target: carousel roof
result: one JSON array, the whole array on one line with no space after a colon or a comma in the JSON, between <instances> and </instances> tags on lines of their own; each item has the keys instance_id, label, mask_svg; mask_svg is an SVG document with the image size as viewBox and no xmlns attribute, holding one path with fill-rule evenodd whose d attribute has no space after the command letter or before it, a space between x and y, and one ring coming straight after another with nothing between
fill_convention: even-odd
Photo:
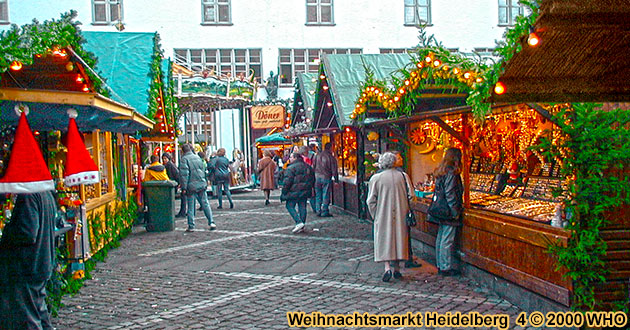
<instances>
[{"instance_id":1,"label":"carousel roof","mask_svg":"<svg viewBox=\"0 0 630 330\"><path fill-rule=\"evenodd\" d=\"M505 70L499 80L505 87L505 93L501 95L492 94L492 100L499 102L595 102L608 101L617 102L630 101L630 58L627 53L630 49L630 1L592 0L543 0L540 9L540 15L535 23L533 32L538 35L540 42L536 47L530 47L527 43L527 35L521 41L523 50L516 54L505 65Z\"/></svg>"}]
</instances>

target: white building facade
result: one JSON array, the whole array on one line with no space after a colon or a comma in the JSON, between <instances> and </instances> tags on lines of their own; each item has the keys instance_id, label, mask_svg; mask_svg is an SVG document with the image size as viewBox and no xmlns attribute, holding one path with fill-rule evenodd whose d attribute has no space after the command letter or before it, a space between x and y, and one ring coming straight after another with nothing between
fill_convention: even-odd
<instances>
[{"instance_id":1,"label":"white building facade","mask_svg":"<svg viewBox=\"0 0 630 330\"><path fill-rule=\"evenodd\" d=\"M278 97L285 98L292 96L295 73L316 71L318 60L322 53L369 53L402 52L417 45L419 32L416 23L426 24L427 35L432 35L446 47L466 52L491 50L506 28L523 9L515 0L322 0L67 0L61 1L39 0L0 0L0 29L8 29L10 24L22 25L30 22L35 18L41 21L59 17L61 13L76 9L83 30L92 31L158 32L166 56L193 70L229 74L233 77L253 75L259 82L267 79L271 72L280 77ZM258 97L264 99L266 94L261 87Z\"/></svg>"}]
</instances>

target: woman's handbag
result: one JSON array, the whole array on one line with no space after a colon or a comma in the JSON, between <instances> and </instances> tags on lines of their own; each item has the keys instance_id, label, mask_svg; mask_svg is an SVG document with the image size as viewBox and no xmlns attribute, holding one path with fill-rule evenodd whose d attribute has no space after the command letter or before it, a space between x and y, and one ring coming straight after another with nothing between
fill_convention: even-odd
<instances>
[{"instance_id":1,"label":"woman's handbag","mask_svg":"<svg viewBox=\"0 0 630 330\"><path fill-rule=\"evenodd\" d=\"M452 219L451 211L449 206L446 200L445 193L441 190L438 194L437 183L436 185L436 189L431 203L427 211L430 216L440 221L443 220L448 220Z\"/></svg>"},{"instance_id":2,"label":"woman's handbag","mask_svg":"<svg viewBox=\"0 0 630 330\"><path fill-rule=\"evenodd\" d=\"M409 204L409 200L407 197L408 206L408 210L407 214L405 218L407 226L412 227L416 226L417 222L414 211L411 209L411 205ZM403 173L403 180L405 184L406 194L408 193L409 189L405 175Z\"/></svg>"}]
</instances>

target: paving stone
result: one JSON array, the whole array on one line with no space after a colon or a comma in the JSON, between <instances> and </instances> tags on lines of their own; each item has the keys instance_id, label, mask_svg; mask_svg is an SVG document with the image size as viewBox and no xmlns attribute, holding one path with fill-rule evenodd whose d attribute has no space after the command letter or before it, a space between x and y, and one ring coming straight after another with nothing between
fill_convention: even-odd
<instances>
[{"instance_id":1,"label":"paving stone","mask_svg":"<svg viewBox=\"0 0 630 330\"><path fill-rule=\"evenodd\" d=\"M326 273L339 274L354 273L359 263L358 261L336 260L331 260L323 272Z\"/></svg>"}]
</instances>

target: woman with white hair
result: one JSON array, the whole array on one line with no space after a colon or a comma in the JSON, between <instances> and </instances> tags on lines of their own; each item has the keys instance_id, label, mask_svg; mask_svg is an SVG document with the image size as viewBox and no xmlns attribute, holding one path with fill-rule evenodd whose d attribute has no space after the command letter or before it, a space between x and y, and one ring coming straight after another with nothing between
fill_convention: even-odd
<instances>
[{"instance_id":1,"label":"woman with white hair","mask_svg":"<svg viewBox=\"0 0 630 330\"><path fill-rule=\"evenodd\" d=\"M374 258L376 262L384 262L385 270L382 278L383 282L389 282L392 277L398 279L402 277L399 263L408 259L409 255L408 246L408 231L406 225L406 215L409 209L408 202L413 194L409 187L413 187L406 173L396 170L395 165L398 157L393 153L387 152L380 156L378 161L381 172L373 175L369 182L369 190L367 200L368 209L374 221Z\"/></svg>"}]
</instances>

